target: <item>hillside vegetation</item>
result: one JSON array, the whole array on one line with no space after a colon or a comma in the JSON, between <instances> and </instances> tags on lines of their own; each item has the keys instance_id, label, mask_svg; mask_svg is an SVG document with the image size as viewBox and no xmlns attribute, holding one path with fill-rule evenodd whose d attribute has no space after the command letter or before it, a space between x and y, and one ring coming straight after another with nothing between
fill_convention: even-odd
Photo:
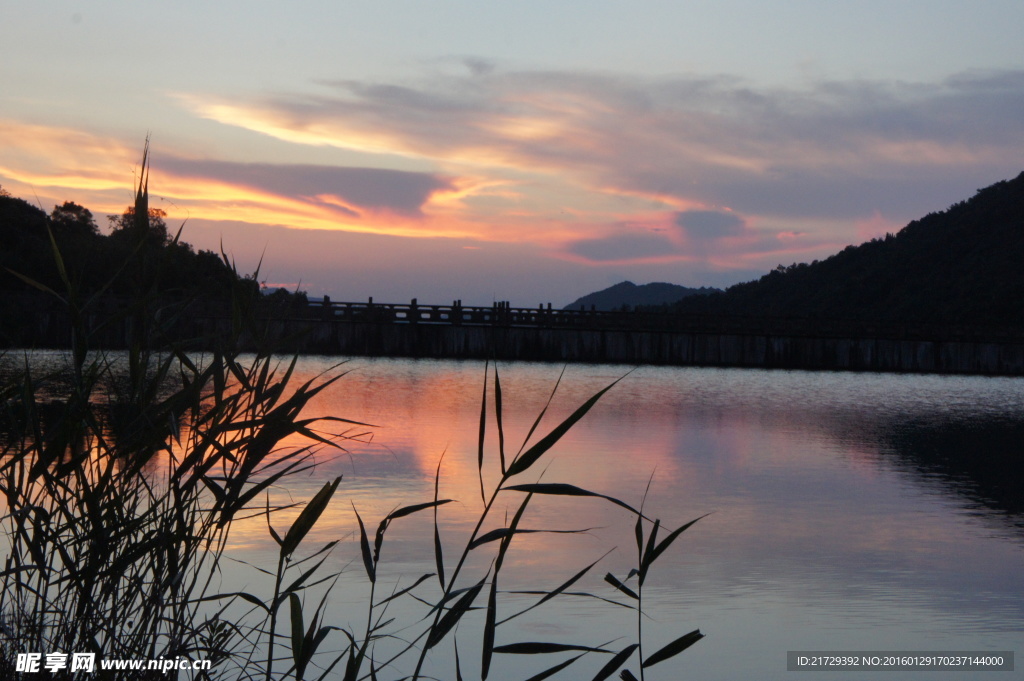
<instances>
[{"instance_id":1,"label":"hillside vegetation","mask_svg":"<svg viewBox=\"0 0 1024 681\"><path fill-rule=\"evenodd\" d=\"M679 312L718 313L732 315L1024 327L1024 173L981 190L972 198L912 222L897 233L847 248L823 261L778 267L758 280L729 287L725 293L685 298L672 308Z\"/></svg>"},{"instance_id":2,"label":"hillside vegetation","mask_svg":"<svg viewBox=\"0 0 1024 681\"><path fill-rule=\"evenodd\" d=\"M149 210L147 230L142 236L133 233L134 211L130 206L122 215L109 216L110 230L104 235L88 208L69 202L55 207L49 215L39 208L0 190L0 294L31 293L39 290L12 273L21 274L57 292L64 290L50 237L59 250L68 275L81 294L87 296L102 291L114 295L127 295L159 274L162 293L174 296L214 296L226 291L236 275L219 254L203 250L197 251L189 244L172 238L164 220L166 214L157 208ZM143 262L144 282L124 269L134 253Z\"/></svg>"},{"instance_id":3,"label":"hillside vegetation","mask_svg":"<svg viewBox=\"0 0 1024 681\"><path fill-rule=\"evenodd\" d=\"M63 346L69 342L62 333L40 331L39 316L58 308L69 314L101 314L94 322L99 325L130 314L146 319L162 318L165 332L173 329L172 317L229 316L233 306L240 304L263 316L303 316L309 313L306 295L280 289L264 297L255 275L241 275L225 255L206 250L197 250L169 230L162 210L143 207L136 219L136 206L127 207L122 214L108 216L109 229L102 232L89 209L69 201L54 207L50 214L0 189L0 347L22 344L34 346Z\"/></svg>"}]
</instances>

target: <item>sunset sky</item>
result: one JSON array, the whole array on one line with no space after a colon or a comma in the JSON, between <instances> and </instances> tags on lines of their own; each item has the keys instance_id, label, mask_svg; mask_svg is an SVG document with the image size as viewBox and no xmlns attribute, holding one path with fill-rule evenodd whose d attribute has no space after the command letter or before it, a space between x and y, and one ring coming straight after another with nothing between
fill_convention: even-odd
<instances>
[{"instance_id":1,"label":"sunset sky","mask_svg":"<svg viewBox=\"0 0 1024 681\"><path fill-rule=\"evenodd\" d=\"M260 280L342 300L490 303L499 299L526 306L550 301L557 306L623 280L721 286L756 278L777 265L819 259L971 196L978 189L1024 171L1024 4L1018 0L841 2L740 0L616 2L611 0L306 2L302 3L4 1L0 45L0 187L49 210L68 199L90 207L106 230L106 216L128 206L144 139L152 135L151 205L165 209L173 228L185 221L183 238L201 248L226 249L246 271L263 259Z\"/></svg>"}]
</instances>

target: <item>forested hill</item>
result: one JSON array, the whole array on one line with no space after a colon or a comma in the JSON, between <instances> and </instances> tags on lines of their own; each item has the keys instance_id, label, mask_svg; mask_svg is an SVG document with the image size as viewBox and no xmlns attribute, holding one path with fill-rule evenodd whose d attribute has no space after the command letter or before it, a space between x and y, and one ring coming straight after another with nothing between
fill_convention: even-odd
<instances>
[{"instance_id":1,"label":"forested hill","mask_svg":"<svg viewBox=\"0 0 1024 681\"><path fill-rule=\"evenodd\" d=\"M164 220L167 214L157 208L148 210L148 220L134 221L134 208L129 207L122 214L108 216L109 229L102 232L88 208L71 202L56 206L50 214L0 189L0 346L4 343L6 333L25 322L25 311L56 300L46 289L66 298L69 294L67 279L80 303L99 295L114 303L147 294L164 301L190 301L205 304L227 303L240 294L257 301L261 308L306 308L306 295L281 292L272 296L259 296L260 286L253 276L241 276L219 254L194 248L184 241L173 238ZM59 262L54 253L54 244L60 253Z\"/></svg>"},{"instance_id":2,"label":"forested hill","mask_svg":"<svg viewBox=\"0 0 1024 681\"><path fill-rule=\"evenodd\" d=\"M165 213L157 209L150 210L148 218L148 231L142 243L138 243L131 231L133 212L129 207L122 215L109 216L111 230L103 234L88 209L70 201L58 206L49 214L21 199L0 191L0 294L38 293L37 289L12 273L17 273L62 294L67 288L60 275L51 243L51 236L59 251L69 279L83 297L102 291L117 296L131 295L139 285L159 274L161 291L166 295L226 295L236 275L217 254L207 251L195 251L188 243L173 240L164 221ZM147 271L147 280L141 283L125 266L132 259L139 261Z\"/></svg>"},{"instance_id":3,"label":"forested hill","mask_svg":"<svg viewBox=\"0 0 1024 681\"><path fill-rule=\"evenodd\" d=\"M722 294L687 298L674 305L676 311L778 317L963 324L1024 327L1024 174L981 190L972 198L910 223L896 234L849 247L823 261L777 268L758 280L733 286Z\"/></svg>"},{"instance_id":4,"label":"forested hill","mask_svg":"<svg viewBox=\"0 0 1024 681\"><path fill-rule=\"evenodd\" d=\"M674 284L659 282L637 285L629 281L625 281L606 289L581 297L562 309L569 310L589 309L592 307L598 310L616 310L641 306L661 305L670 304L692 295L705 295L722 290L708 287L690 288Z\"/></svg>"}]
</instances>

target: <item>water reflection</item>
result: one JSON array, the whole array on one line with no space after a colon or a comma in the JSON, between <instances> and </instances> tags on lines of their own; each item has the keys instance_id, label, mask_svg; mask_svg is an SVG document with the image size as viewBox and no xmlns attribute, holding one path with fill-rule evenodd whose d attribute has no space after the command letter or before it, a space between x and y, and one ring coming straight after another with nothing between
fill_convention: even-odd
<instances>
[{"instance_id":1,"label":"water reflection","mask_svg":"<svg viewBox=\"0 0 1024 681\"><path fill-rule=\"evenodd\" d=\"M926 485L937 486L947 493L962 497L966 508L987 519L999 519L1016 529L1024 537L1024 422L997 417L977 420L932 422L920 419L887 424L878 430L882 443L901 468L911 473Z\"/></svg>"},{"instance_id":2,"label":"water reflection","mask_svg":"<svg viewBox=\"0 0 1024 681\"><path fill-rule=\"evenodd\" d=\"M1024 552L1021 544L1020 435L1024 430L1024 385L1017 379L658 368L642 368L616 387L556 450L543 480L568 481L637 503L654 473L647 508L677 523L709 511L715 512L682 539L674 562L652 576L650 584L660 595L651 617L669 626L679 622L701 627L710 637L680 658L680 666L702 679L783 678L788 649L1012 649L1024 624ZM341 393L325 397L325 409L380 423L375 446L339 460L357 503L382 514L399 504L430 497L437 458L446 450L442 493L457 498L468 515L480 505L474 452L483 368L480 364L381 360L362 363ZM630 530L617 508L606 505L549 503L530 511L537 526L605 528L571 545L555 535L531 537L515 556L522 580L554 584L607 544L621 547L603 562L605 570L620 570L629 564ZM547 399L558 367L513 363L502 367L507 432L522 436ZM552 422L629 368L570 367ZM390 554L397 571L415 569L428 534L410 526ZM597 639L615 631L615 621L593 616L585 620ZM461 527L454 509L445 515L452 535ZM557 626L545 619L530 626ZM918 672L906 678L931 678Z\"/></svg>"},{"instance_id":3,"label":"water reflection","mask_svg":"<svg viewBox=\"0 0 1024 681\"><path fill-rule=\"evenodd\" d=\"M1016 647L1024 624L1024 497L1021 492L1024 381L1017 379L642 367L611 391L555 450L542 474L545 482L569 482L638 504L653 476L645 508L671 525L713 512L679 540L670 561L652 573L651 646L682 629L701 627L710 636L681 657L675 670L652 669L651 679L677 678L682 670L701 679L784 679L786 650L1004 650ZM453 553L481 509L476 449L484 371L482 363L359 359L334 370L351 372L314 401L308 411L376 424L371 442L343 442L344 451L321 452L319 469L274 491L279 501L308 500L326 480L344 474L337 498L311 541L348 538L339 566L351 564L339 600L358 609L361 580L352 504L371 525L399 506L430 500L441 455L441 496L457 499L439 513L447 549ZM547 499L531 507L523 525L559 529L598 528L581 536L539 534L518 538L510 555L509 588L551 588L614 545L598 574L578 587L608 595L599 575L629 569L633 539L629 513L601 501ZM560 367L514 362L501 366L507 448L514 452L549 397ZM525 618L511 637L606 641L620 636L628 620L571 600L535 618ZM388 531L381 580L390 585L433 571L432 526L429 517L402 519ZM570 366L541 433L630 368ZM262 518L235 529L233 549L246 558L274 555ZM296 381L303 382L331 369L336 359L307 357L298 365ZM485 480L496 482L496 432L490 421ZM507 660L497 663L495 678L522 678ZM512 515L521 497L511 493L495 516ZM914 672L905 678L942 678L949 675Z\"/></svg>"}]
</instances>

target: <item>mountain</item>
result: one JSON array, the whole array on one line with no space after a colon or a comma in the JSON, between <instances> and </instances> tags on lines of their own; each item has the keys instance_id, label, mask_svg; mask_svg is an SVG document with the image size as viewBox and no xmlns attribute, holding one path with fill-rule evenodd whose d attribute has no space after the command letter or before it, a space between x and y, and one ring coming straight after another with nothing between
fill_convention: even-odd
<instances>
[{"instance_id":1,"label":"mountain","mask_svg":"<svg viewBox=\"0 0 1024 681\"><path fill-rule=\"evenodd\" d=\"M675 311L687 313L715 313L748 316L979 325L1024 328L1024 174L980 190L971 198L912 222L898 232L844 250L820 262L779 267L758 280L732 286L721 294L687 298L674 305Z\"/></svg>"},{"instance_id":2,"label":"mountain","mask_svg":"<svg viewBox=\"0 0 1024 681\"><path fill-rule=\"evenodd\" d=\"M627 280L606 289L583 296L564 308L568 310L578 310L581 306L589 310L592 306L598 310L616 310L624 307L651 306L658 306L671 304L689 296L721 293L719 289L703 287L696 289L673 284L660 282L638 285Z\"/></svg>"}]
</instances>

